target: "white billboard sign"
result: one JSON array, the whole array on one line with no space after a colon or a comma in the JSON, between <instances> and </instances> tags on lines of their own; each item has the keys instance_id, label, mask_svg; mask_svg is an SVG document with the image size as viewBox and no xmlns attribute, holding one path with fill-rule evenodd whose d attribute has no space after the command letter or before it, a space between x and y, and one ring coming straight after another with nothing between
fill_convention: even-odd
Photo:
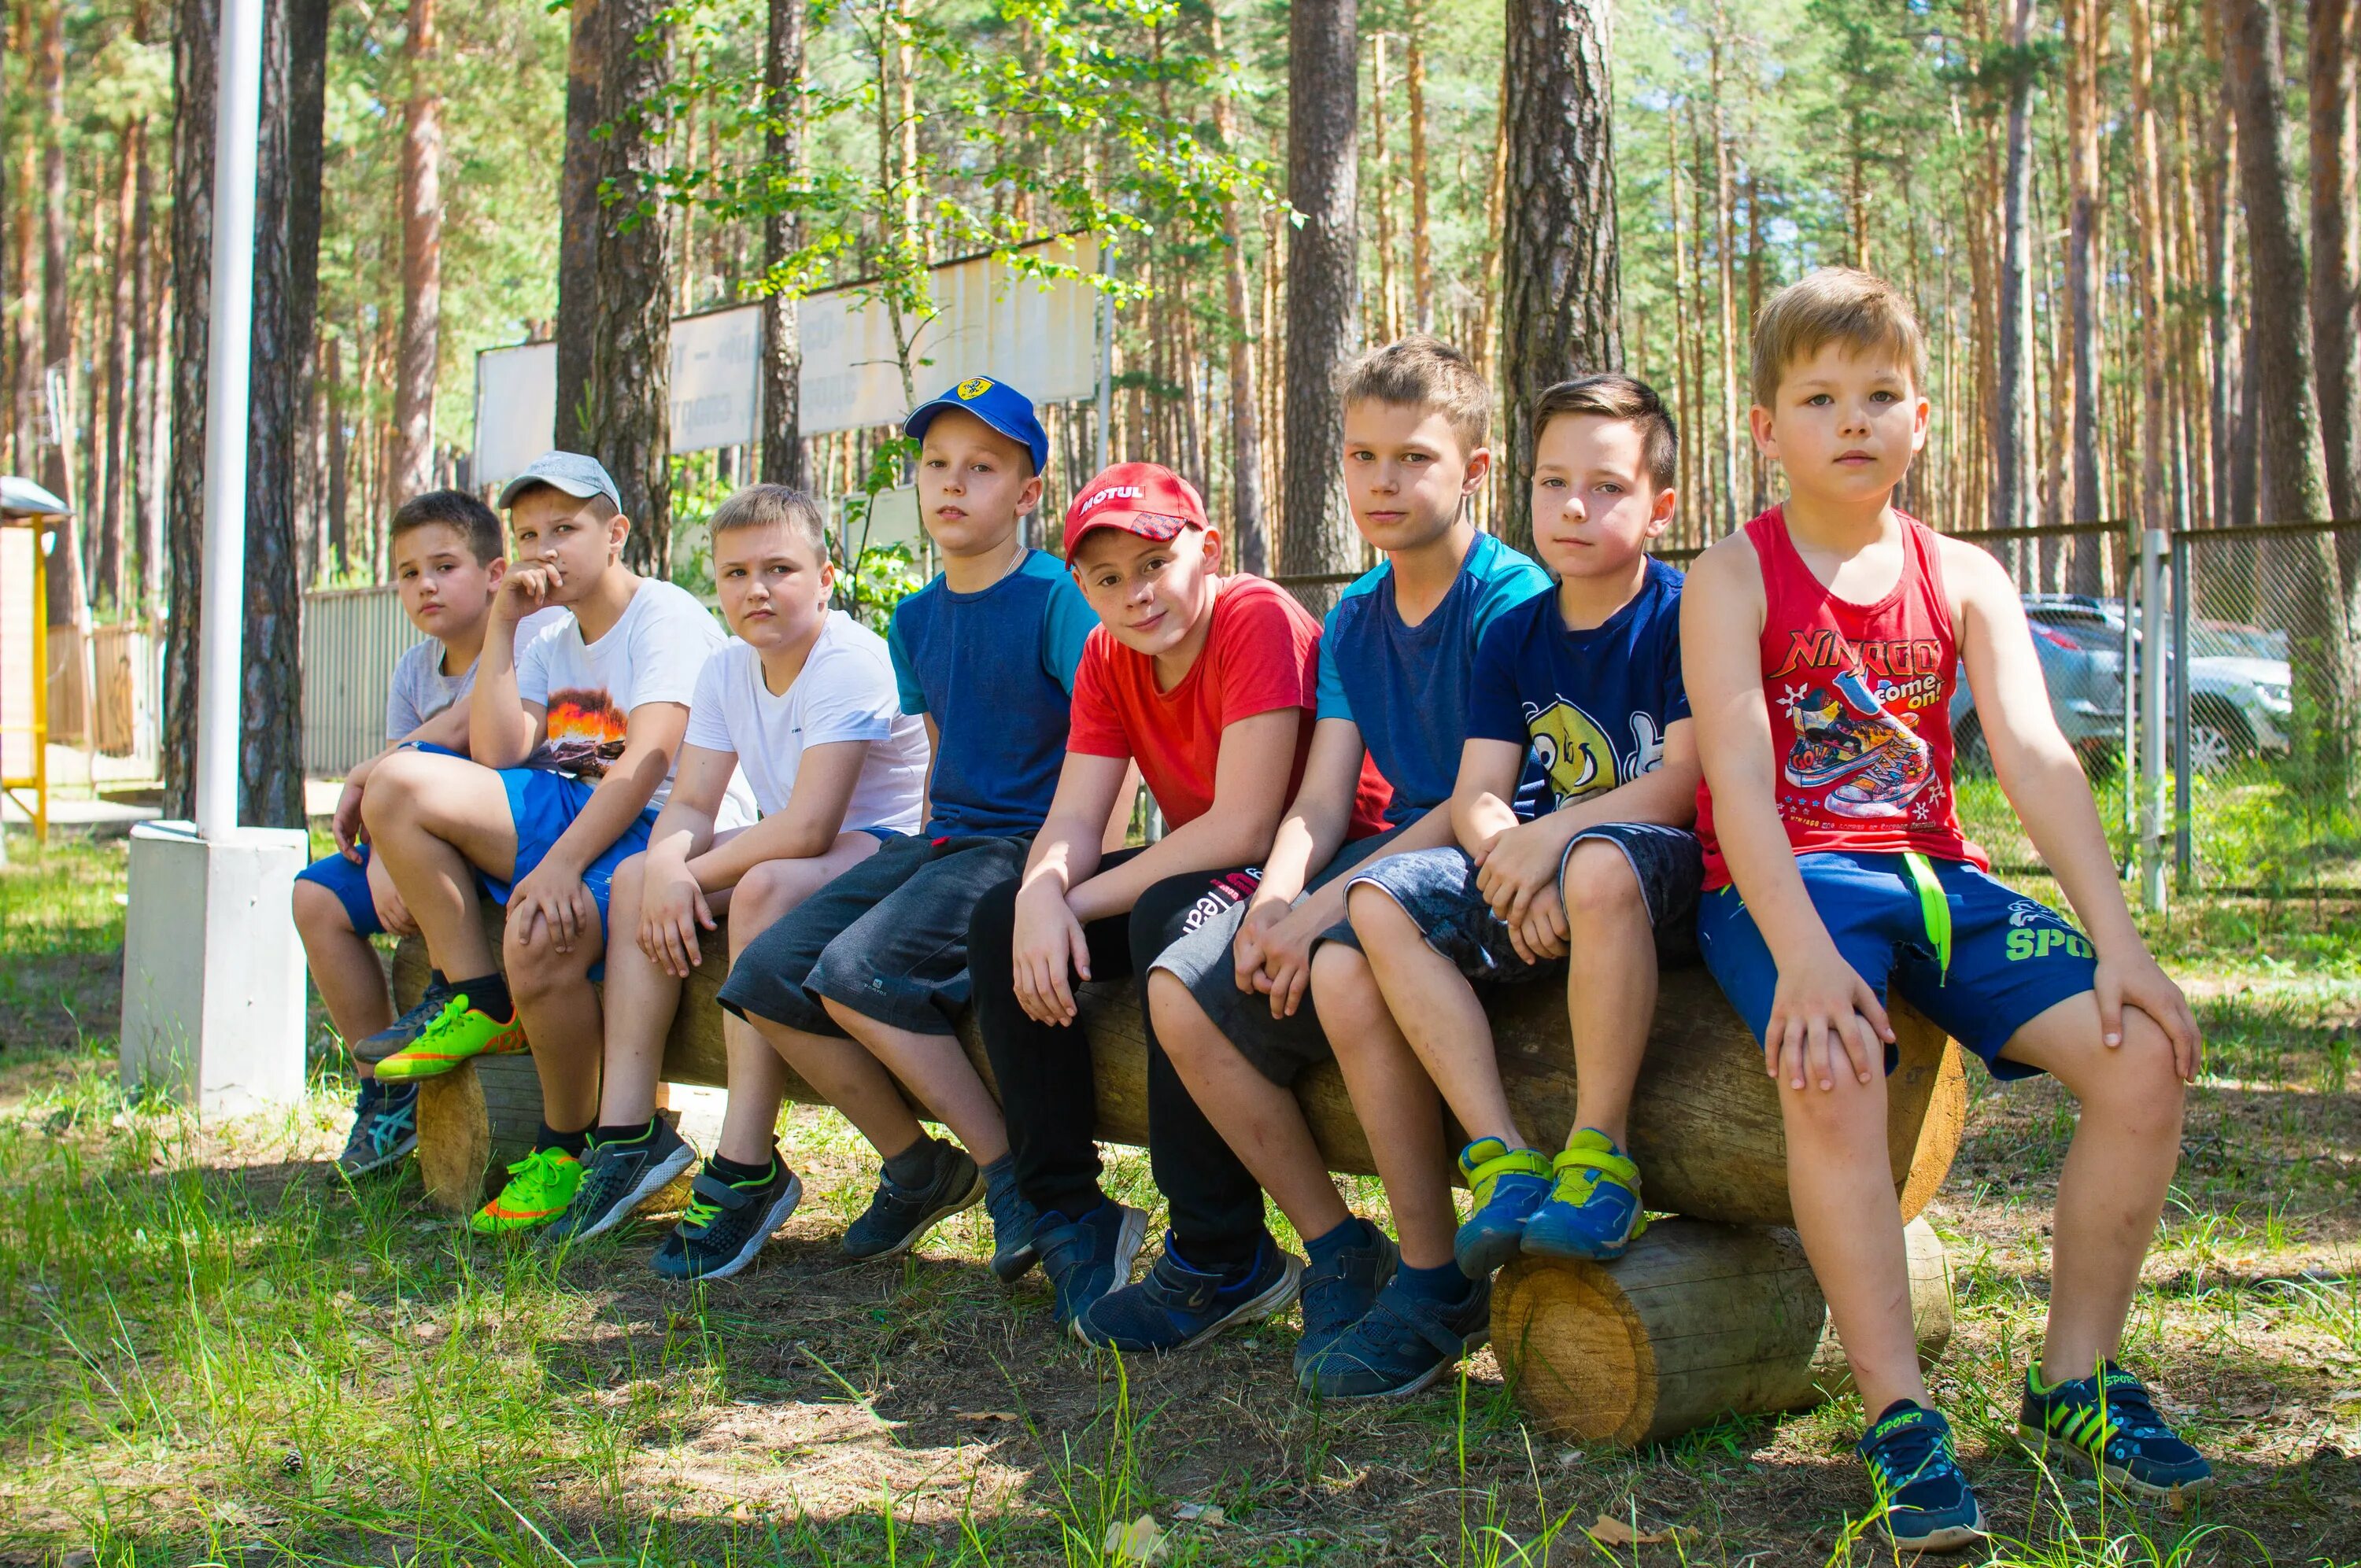
<instances>
[{"instance_id":1,"label":"white billboard sign","mask_svg":"<svg viewBox=\"0 0 2361 1568\"><path fill-rule=\"evenodd\" d=\"M921 401L975 374L989 372L1044 405L1088 399L1096 391L1099 358L1096 346L1097 290L1077 277L1038 282L988 256L934 269L936 313L920 323L914 345L916 390ZM801 428L806 435L892 424L906 411L889 312L855 287L818 293L800 302ZM675 454L758 442L763 307L751 305L675 319L671 327L671 448ZM482 351L478 355L474 480L480 486L503 483L553 444L556 420L556 348L544 342ZM1088 275L1099 265L1095 239L1088 236L1047 241L1027 250Z\"/></svg>"}]
</instances>

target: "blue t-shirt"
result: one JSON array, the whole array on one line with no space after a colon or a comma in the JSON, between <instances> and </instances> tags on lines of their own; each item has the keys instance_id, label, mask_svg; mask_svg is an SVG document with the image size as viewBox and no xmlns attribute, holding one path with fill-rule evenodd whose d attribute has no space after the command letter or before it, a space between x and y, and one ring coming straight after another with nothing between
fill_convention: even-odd
<instances>
[{"instance_id":1,"label":"blue t-shirt","mask_svg":"<svg viewBox=\"0 0 2361 1568\"><path fill-rule=\"evenodd\" d=\"M928 837L1032 835L1040 828L1053 796L1067 742L1072 684L1086 636L1099 622L1069 573L1054 557L1034 549L999 582L972 594L953 593L939 576L898 604L889 627L888 644L903 712L934 717L938 737L929 788Z\"/></svg>"},{"instance_id":2,"label":"blue t-shirt","mask_svg":"<svg viewBox=\"0 0 2361 1568\"><path fill-rule=\"evenodd\" d=\"M1681 574L1651 557L1639 594L1598 628L1579 632L1566 630L1554 593L1534 598L1500 616L1481 641L1476 659L1468 729L1469 737L1526 744L1549 783L1552 810L1632 781L1662 766L1664 736L1672 723L1690 716L1681 669L1678 624Z\"/></svg>"},{"instance_id":3,"label":"blue t-shirt","mask_svg":"<svg viewBox=\"0 0 2361 1568\"><path fill-rule=\"evenodd\" d=\"M1466 729L1472 666L1480 640L1503 612L1551 588L1550 579L1536 564L1493 535L1477 533L1463 561L1460 573L1440 604L1415 627L1402 621L1391 562L1384 563L1350 585L1325 620L1319 663L1317 718L1345 718L1356 724L1371 758L1393 791L1385 817L1389 828L1415 818L1450 798Z\"/></svg>"}]
</instances>

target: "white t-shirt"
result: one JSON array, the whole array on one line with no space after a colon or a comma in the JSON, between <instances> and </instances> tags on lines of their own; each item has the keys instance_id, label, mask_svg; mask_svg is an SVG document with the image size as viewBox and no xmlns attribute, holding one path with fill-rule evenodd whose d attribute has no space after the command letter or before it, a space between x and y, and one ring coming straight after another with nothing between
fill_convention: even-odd
<instances>
[{"instance_id":1,"label":"white t-shirt","mask_svg":"<svg viewBox=\"0 0 2361 1568\"><path fill-rule=\"evenodd\" d=\"M786 807L806 747L845 741L868 741L869 750L842 820L846 830L875 828L916 833L929 754L923 720L902 713L886 641L840 610L830 611L801 672L784 695L772 696L764 684L759 652L742 641L731 640L711 657L698 681L685 739L687 744L736 754L762 814L772 815Z\"/></svg>"},{"instance_id":2,"label":"white t-shirt","mask_svg":"<svg viewBox=\"0 0 2361 1568\"><path fill-rule=\"evenodd\" d=\"M516 663L519 696L525 702L544 707L547 737L525 764L596 781L625 749L630 711L654 701L690 705L703 663L725 638L713 618L688 592L668 582L643 577L617 623L594 642L586 642L570 610L518 650ZM733 827L752 820L751 802L741 778L734 777L719 824ZM661 807L673 783L670 771L649 803Z\"/></svg>"},{"instance_id":3,"label":"white t-shirt","mask_svg":"<svg viewBox=\"0 0 2361 1568\"><path fill-rule=\"evenodd\" d=\"M389 742L401 741L425 722L471 695L477 665L474 662L456 676L443 674L446 650L442 641L430 636L400 655L390 678L386 724ZM517 645L521 648L566 612L559 608L533 611L517 628Z\"/></svg>"}]
</instances>

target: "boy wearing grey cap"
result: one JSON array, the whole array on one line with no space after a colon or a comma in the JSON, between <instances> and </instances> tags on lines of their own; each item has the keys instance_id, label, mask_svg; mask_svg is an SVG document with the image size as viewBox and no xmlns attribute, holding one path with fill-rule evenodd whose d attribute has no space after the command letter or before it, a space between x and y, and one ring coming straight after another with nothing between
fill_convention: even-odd
<instances>
[{"instance_id":1,"label":"boy wearing grey cap","mask_svg":"<svg viewBox=\"0 0 2361 1568\"><path fill-rule=\"evenodd\" d=\"M683 588L631 573L620 557L631 527L611 478L594 457L553 451L537 459L501 492L512 538L510 569L494 601L468 710L468 759L404 750L387 758L369 777L361 809L372 840L444 977L446 1001L422 1034L377 1067L379 1078L399 1082L437 1076L477 1056L533 1048L545 1117L532 1154L511 1168L511 1181L470 1221L480 1234L533 1228L551 1222L573 1198L596 1108L603 1025L597 988L613 871L646 845L650 826L668 790L698 673L724 637L709 614ZM509 908L498 965L475 912L478 885ZM552 606L565 609L520 647L516 627L527 615ZM732 779L726 827L752 819L742 782Z\"/></svg>"}]
</instances>

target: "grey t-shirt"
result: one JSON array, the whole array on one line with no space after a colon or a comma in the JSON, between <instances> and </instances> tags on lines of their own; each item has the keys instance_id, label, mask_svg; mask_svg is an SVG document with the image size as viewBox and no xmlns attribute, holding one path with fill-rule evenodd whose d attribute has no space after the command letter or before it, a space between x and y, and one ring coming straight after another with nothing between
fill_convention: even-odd
<instances>
[{"instance_id":1,"label":"grey t-shirt","mask_svg":"<svg viewBox=\"0 0 2361 1568\"><path fill-rule=\"evenodd\" d=\"M477 668L475 661L456 676L443 674L445 644L431 636L405 651L398 659L390 678L386 718L388 742L403 740L426 721L470 696ZM554 608L533 611L518 625L515 643L520 654L535 636L568 612Z\"/></svg>"}]
</instances>

